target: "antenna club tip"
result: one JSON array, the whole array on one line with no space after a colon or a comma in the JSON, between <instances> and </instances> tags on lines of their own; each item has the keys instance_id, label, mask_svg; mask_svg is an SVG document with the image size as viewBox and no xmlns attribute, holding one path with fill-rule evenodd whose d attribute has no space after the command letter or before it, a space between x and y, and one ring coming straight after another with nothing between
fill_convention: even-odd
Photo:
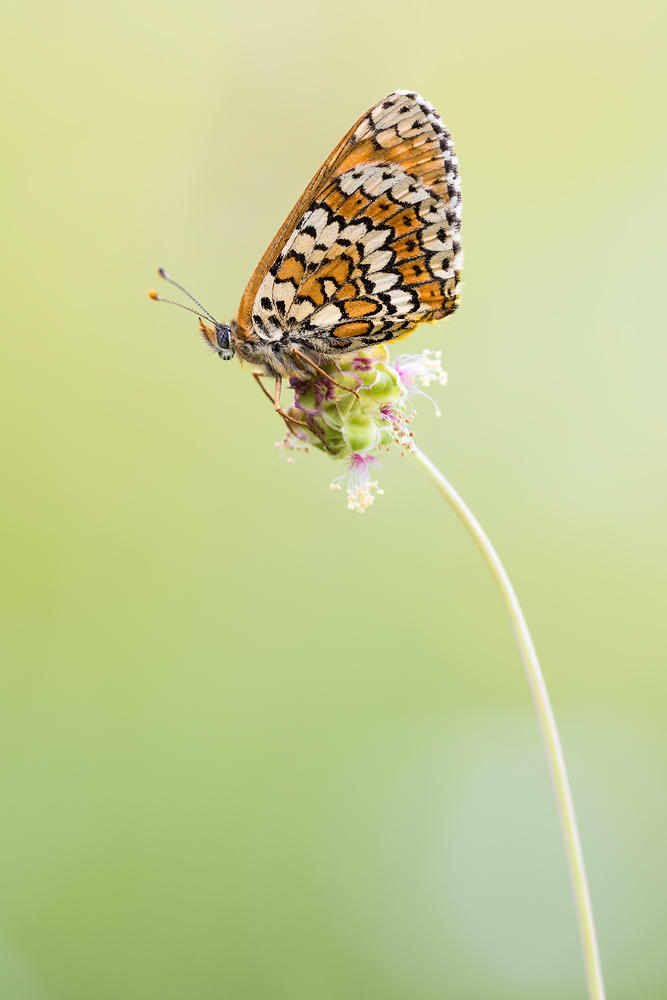
<instances>
[{"instance_id":1,"label":"antenna club tip","mask_svg":"<svg viewBox=\"0 0 667 1000\"><path fill-rule=\"evenodd\" d=\"M149 290L148 294L151 299L156 300L159 298L158 294L155 290L151 289L152 290Z\"/></svg>"},{"instance_id":2,"label":"antenna club tip","mask_svg":"<svg viewBox=\"0 0 667 1000\"><path fill-rule=\"evenodd\" d=\"M157 272L160 276L168 280L168 275L166 271L163 267L159 267Z\"/></svg>"}]
</instances>

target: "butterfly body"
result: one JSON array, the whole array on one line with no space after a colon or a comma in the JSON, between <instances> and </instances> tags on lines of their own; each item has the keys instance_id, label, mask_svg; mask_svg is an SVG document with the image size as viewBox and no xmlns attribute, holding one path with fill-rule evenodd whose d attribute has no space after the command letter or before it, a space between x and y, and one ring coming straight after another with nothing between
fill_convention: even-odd
<instances>
[{"instance_id":1,"label":"butterfly body","mask_svg":"<svg viewBox=\"0 0 667 1000\"><path fill-rule=\"evenodd\" d=\"M290 336L287 332L278 340L267 342L264 338L251 339L238 337L238 324L232 320L230 340L234 350L241 360L261 370L264 375L275 378L284 376L303 375L305 368L303 357L299 360L299 354L307 358L320 367L335 358L338 354L325 352L325 345L304 341L297 336Z\"/></svg>"}]
</instances>

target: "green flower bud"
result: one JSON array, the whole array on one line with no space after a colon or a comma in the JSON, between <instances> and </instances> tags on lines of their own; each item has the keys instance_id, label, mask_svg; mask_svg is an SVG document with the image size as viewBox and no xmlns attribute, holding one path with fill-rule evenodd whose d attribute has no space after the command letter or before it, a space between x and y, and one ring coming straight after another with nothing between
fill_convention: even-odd
<instances>
[{"instance_id":1,"label":"green flower bud","mask_svg":"<svg viewBox=\"0 0 667 1000\"><path fill-rule=\"evenodd\" d=\"M350 453L357 452L361 453L375 449L381 443L381 430L373 416L366 414L357 408L353 408L345 419L342 430L343 437Z\"/></svg>"}]
</instances>

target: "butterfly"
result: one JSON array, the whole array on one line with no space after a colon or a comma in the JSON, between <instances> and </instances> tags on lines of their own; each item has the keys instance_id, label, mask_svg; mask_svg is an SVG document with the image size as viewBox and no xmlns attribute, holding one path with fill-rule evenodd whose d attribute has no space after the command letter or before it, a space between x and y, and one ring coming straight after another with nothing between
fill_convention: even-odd
<instances>
[{"instance_id":1,"label":"butterfly","mask_svg":"<svg viewBox=\"0 0 667 1000\"><path fill-rule=\"evenodd\" d=\"M450 134L432 105L416 93L398 89L369 109L348 131L311 180L256 267L243 294L237 316L228 324L219 322L189 293L162 269L158 273L189 296L200 309L200 331L207 345L225 361L237 357L255 367L253 374L282 417L292 420L280 407L282 377L319 374L335 383L335 379L321 368L348 353L407 336L418 324L448 317L459 305L462 258L460 239L461 196L458 166ZM274 378L273 396L262 386L261 377ZM168 301L151 290L153 299Z\"/></svg>"}]
</instances>

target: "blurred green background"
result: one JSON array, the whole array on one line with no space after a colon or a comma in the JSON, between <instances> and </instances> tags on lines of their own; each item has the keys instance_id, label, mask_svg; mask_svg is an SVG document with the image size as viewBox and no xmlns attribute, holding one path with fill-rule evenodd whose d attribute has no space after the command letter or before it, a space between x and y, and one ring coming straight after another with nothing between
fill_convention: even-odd
<instances>
[{"instance_id":1,"label":"blurred green background","mask_svg":"<svg viewBox=\"0 0 667 1000\"><path fill-rule=\"evenodd\" d=\"M319 163L367 106L397 87L416 89L436 105L453 133L462 169L466 260L463 306L450 322L416 332L402 350L441 349L451 385L439 394L442 420L421 405L416 437L469 501L503 557L524 605L554 700L574 787L610 998L624 1000L667 997L667 767L665 639L666 541L664 266L664 7L658 0L435 3L273 3L7 0L2 35L3 519L0 864L0 996L5 1000L261 1000L479 1000L573 1000L586 996L573 908L548 773L524 678L495 586L460 524L416 467L392 454L379 476L386 493L362 519L327 487L339 468L320 453L282 464L273 447L283 429L245 371L209 356L197 336L195 319L148 301L157 265L164 265L220 318L232 317L252 268Z\"/></svg>"}]
</instances>

